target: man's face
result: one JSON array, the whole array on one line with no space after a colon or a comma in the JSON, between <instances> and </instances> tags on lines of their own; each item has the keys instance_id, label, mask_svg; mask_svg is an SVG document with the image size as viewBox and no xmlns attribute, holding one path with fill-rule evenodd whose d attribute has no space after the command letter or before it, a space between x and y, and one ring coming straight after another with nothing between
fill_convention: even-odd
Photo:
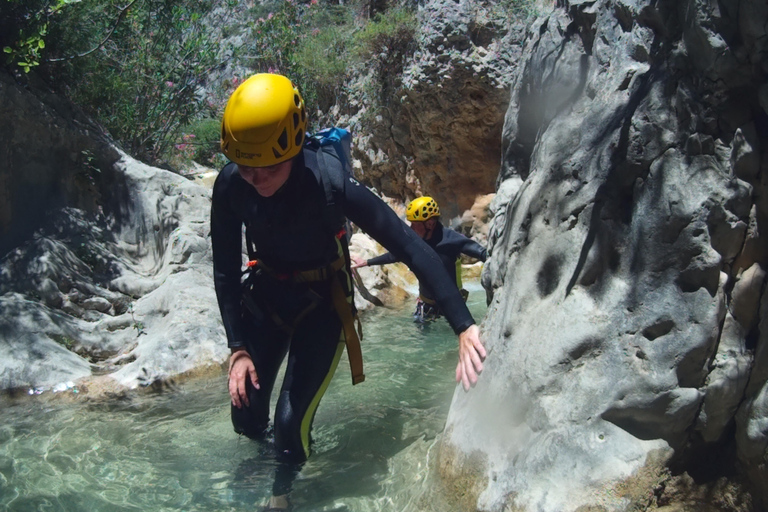
<instances>
[{"instance_id":1,"label":"man's face","mask_svg":"<svg viewBox=\"0 0 768 512\"><path fill-rule=\"evenodd\" d=\"M426 225L425 227L426 221L411 221L410 225L413 230L419 237L423 239L426 233Z\"/></svg>"},{"instance_id":2,"label":"man's face","mask_svg":"<svg viewBox=\"0 0 768 512\"><path fill-rule=\"evenodd\" d=\"M410 226L419 237L423 239L428 239L430 238L436 222L438 222L433 218L426 221L411 221Z\"/></svg>"},{"instance_id":3,"label":"man's face","mask_svg":"<svg viewBox=\"0 0 768 512\"><path fill-rule=\"evenodd\" d=\"M275 194L286 181L290 175L292 163L292 159L272 166L264 167L249 167L238 164L238 169L242 178L256 189L257 193L263 197L269 197Z\"/></svg>"}]
</instances>

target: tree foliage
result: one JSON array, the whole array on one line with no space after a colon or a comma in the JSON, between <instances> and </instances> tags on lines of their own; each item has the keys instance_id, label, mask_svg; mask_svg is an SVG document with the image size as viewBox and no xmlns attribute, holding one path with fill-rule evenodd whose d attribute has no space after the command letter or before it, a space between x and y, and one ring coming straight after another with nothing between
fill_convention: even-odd
<instances>
[{"instance_id":1,"label":"tree foliage","mask_svg":"<svg viewBox=\"0 0 768 512\"><path fill-rule=\"evenodd\" d=\"M50 25L55 22L55 18L60 15L65 7L80 0L4 0L0 17L0 47L5 55L7 64L18 67L22 72L27 73L40 64L41 55L46 46L46 39Z\"/></svg>"},{"instance_id":2,"label":"tree foliage","mask_svg":"<svg viewBox=\"0 0 768 512\"><path fill-rule=\"evenodd\" d=\"M393 62L400 62L415 33L415 15L402 7L368 21L366 2L338 3L333 0L268 0L256 4L240 0L37 0L0 0L0 45L6 58L3 64L22 78L33 68L53 86L64 92L110 132L126 151L153 164L166 159L170 153L210 163L215 159L218 129L214 130L229 92L246 76L219 77L214 85L207 82L222 68L286 74L299 85L310 110L326 110L338 102L353 66L372 65L381 72L393 69ZM240 42L237 47L222 51L222 35ZM247 14L234 20L231 13Z\"/></svg>"},{"instance_id":3,"label":"tree foliage","mask_svg":"<svg viewBox=\"0 0 768 512\"><path fill-rule=\"evenodd\" d=\"M277 72L291 77L298 85L307 104L314 109L325 110L335 103L348 77L351 64L348 46L355 28L352 8L344 5L324 4L314 0L304 3L293 0L279 0L253 9L253 22L251 28L252 42L249 46L249 66L259 72Z\"/></svg>"},{"instance_id":4,"label":"tree foliage","mask_svg":"<svg viewBox=\"0 0 768 512\"><path fill-rule=\"evenodd\" d=\"M65 79L70 96L90 112L134 155L155 163L167 152L179 135L181 128L210 109L201 92L212 69L219 64L219 45L210 35L210 26L204 21L214 5L212 1L186 0L137 0L118 25L112 26L120 8L113 0L83 0L67 10L65 23L59 24L60 31L55 35L62 48L76 54L97 49L86 58L70 58L66 55L60 55L54 63L60 67L57 73ZM107 41L102 38L110 29L112 33Z\"/></svg>"},{"instance_id":5,"label":"tree foliage","mask_svg":"<svg viewBox=\"0 0 768 512\"><path fill-rule=\"evenodd\" d=\"M211 108L202 92L212 69L219 65L220 45L214 36L216 19L210 14L217 3L212 0L41 0L29 2L8 0L12 8L0 24L18 36L8 36L3 40L7 66L25 71L37 66L54 87L58 87L95 118L133 155L151 162L159 161L179 137L181 128L199 117L210 114Z\"/></svg>"}]
</instances>

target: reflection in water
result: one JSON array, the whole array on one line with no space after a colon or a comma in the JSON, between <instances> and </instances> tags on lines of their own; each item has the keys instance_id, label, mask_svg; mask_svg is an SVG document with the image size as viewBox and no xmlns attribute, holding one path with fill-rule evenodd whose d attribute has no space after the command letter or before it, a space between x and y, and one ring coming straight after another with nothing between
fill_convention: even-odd
<instances>
[{"instance_id":1,"label":"reflection in water","mask_svg":"<svg viewBox=\"0 0 768 512\"><path fill-rule=\"evenodd\" d=\"M12 511L218 511L253 510L270 495L273 468L271 448L235 434L230 423L225 374L182 383L173 390L157 394L138 394L103 404L72 395L71 401L45 395L4 403L0 440L0 509ZM368 312L364 319L365 336L363 343L367 380L352 388L347 365L341 365L315 416L313 455L297 480L292 498L297 511L332 511L443 510L430 490L427 477L455 387L453 380L457 354L456 338L444 319L421 329L411 322L409 310ZM485 293L476 287L468 301L478 322L485 313Z\"/></svg>"}]
</instances>

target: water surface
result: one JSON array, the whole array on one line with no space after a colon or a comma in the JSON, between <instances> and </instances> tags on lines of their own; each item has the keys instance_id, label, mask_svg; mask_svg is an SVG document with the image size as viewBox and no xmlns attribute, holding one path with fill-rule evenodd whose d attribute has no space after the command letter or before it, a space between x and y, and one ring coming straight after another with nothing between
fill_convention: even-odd
<instances>
[{"instance_id":1,"label":"water surface","mask_svg":"<svg viewBox=\"0 0 768 512\"><path fill-rule=\"evenodd\" d=\"M160 393L139 393L109 402L95 402L72 395L67 399L46 394L1 403L3 419L0 428L0 511L216 511L257 510L270 494L273 464L270 448L232 432L225 374L184 382ZM446 510L430 472L455 386L454 371L457 359L457 338L443 319L422 329L411 322L409 303L406 310L380 310L365 314L363 347L366 381L352 388L346 354L317 412L313 432L313 454L296 483L292 497L296 511L399 511ZM485 313L485 293L476 286L472 288L468 303L478 323Z\"/></svg>"}]
</instances>

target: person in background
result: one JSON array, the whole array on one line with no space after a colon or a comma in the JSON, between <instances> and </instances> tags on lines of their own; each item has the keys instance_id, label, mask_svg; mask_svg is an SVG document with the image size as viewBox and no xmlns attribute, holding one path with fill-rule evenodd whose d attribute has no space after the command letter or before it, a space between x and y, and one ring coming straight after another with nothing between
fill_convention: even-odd
<instances>
[{"instance_id":1,"label":"person in background","mask_svg":"<svg viewBox=\"0 0 768 512\"><path fill-rule=\"evenodd\" d=\"M443 226L440 220L440 212L438 204L432 197L424 196L415 199L408 204L406 210L406 217L415 233L435 250L448 274L466 300L468 292L462 288L460 255L464 254L484 262L487 258L487 250L477 242L449 228ZM414 313L414 320L420 323L425 323L436 319L442 316L442 312L429 283L419 280L419 295L416 309ZM385 265L400 261L394 253L389 252L367 260L351 255L353 262L352 269L368 266Z\"/></svg>"},{"instance_id":2,"label":"person in background","mask_svg":"<svg viewBox=\"0 0 768 512\"><path fill-rule=\"evenodd\" d=\"M228 381L234 431L254 439L264 439L269 436L270 400L280 364L287 355L287 365L275 408L274 443L278 465L267 510L288 510L293 481L311 450L311 431L315 413L346 346L355 384L364 381L359 340L354 323L356 318L347 239L342 229L347 217L400 259L433 291L434 297L458 337L458 362L455 375L466 391L476 383L486 355L477 326L452 279L433 250L378 197L351 176L337 158L306 138L307 114L299 89L285 76L263 73L246 79L230 96L222 120L221 150L231 161L221 169L213 188L211 216L214 285L230 351ZM243 266L243 227L250 261Z\"/></svg>"}]
</instances>

